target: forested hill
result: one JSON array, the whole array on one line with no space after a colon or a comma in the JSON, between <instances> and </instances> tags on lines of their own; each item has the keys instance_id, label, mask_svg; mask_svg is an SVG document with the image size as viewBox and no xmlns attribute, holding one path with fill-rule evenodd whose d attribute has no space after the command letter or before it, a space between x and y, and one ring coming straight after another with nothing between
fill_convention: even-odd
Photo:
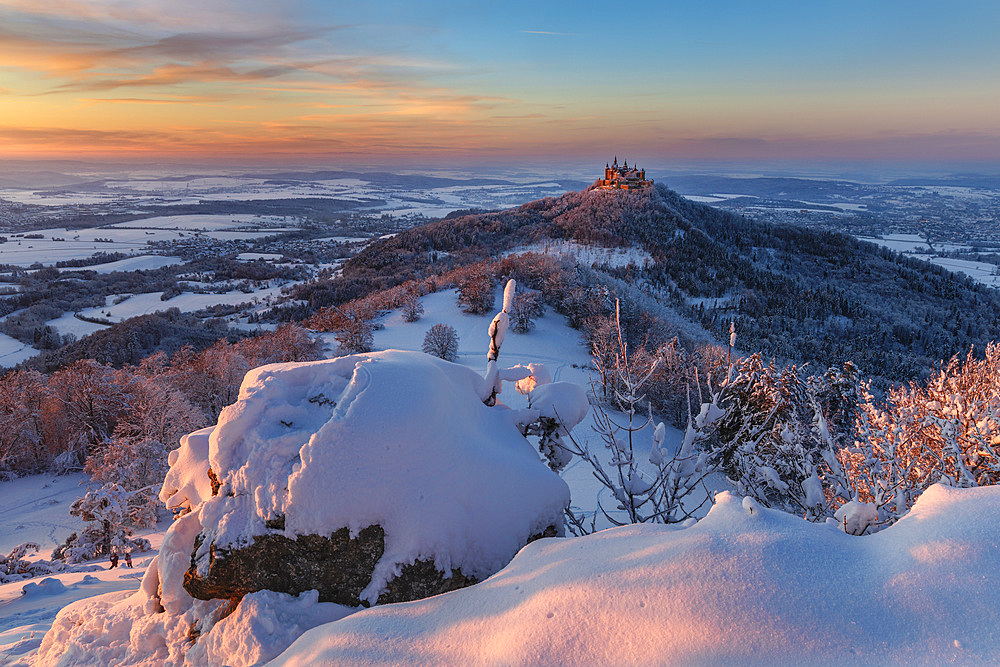
<instances>
[{"instance_id":1,"label":"forested hill","mask_svg":"<svg viewBox=\"0 0 1000 667\"><path fill-rule=\"evenodd\" d=\"M594 188L539 200L505 211L451 217L416 228L372 245L348 263L328 299L341 301L417 277L551 239L563 239L611 247L636 246L648 252L654 260L641 267L606 269L611 275L628 280L724 339L734 318L742 349L786 360L818 362L826 366L852 360L865 374L896 380L915 380L941 360L1000 338L997 315L1000 293L934 266L841 234L759 222L693 202L662 186L641 191L609 191Z\"/></svg>"}]
</instances>

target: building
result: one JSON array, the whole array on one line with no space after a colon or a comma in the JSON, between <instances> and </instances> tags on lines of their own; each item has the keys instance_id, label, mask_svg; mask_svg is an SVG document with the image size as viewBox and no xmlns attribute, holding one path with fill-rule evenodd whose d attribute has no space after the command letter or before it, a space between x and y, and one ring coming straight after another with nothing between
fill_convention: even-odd
<instances>
[{"instance_id":1,"label":"building","mask_svg":"<svg viewBox=\"0 0 1000 667\"><path fill-rule=\"evenodd\" d=\"M605 189L622 189L627 190L644 188L653 185L653 181L645 179L645 170L634 166L630 168L626 159L623 165L619 167L616 156L614 162L606 166L604 178L598 180L597 185Z\"/></svg>"}]
</instances>

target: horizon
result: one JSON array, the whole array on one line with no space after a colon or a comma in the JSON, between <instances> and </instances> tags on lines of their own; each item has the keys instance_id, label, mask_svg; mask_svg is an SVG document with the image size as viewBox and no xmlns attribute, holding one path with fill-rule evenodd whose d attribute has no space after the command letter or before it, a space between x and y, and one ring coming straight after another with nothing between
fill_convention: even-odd
<instances>
[{"instance_id":1,"label":"horizon","mask_svg":"<svg viewBox=\"0 0 1000 667\"><path fill-rule=\"evenodd\" d=\"M222 0L174 3L70 0L42 7L23 0L0 0L0 119L0 139L6 159L135 164L286 165L404 169L508 169L512 166L595 165L622 154L651 170L695 168L781 171L797 164L805 172L886 174L1000 172L1000 48L993 39L1000 22L1000 6L983 2L964 3L959 10L889 2L874 7L857 1L826 6L723 2L710 9L637 2L626 12L609 12L601 2L548 7L525 3L489 8L439 2L331 6L309 0L290 5Z\"/></svg>"}]
</instances>

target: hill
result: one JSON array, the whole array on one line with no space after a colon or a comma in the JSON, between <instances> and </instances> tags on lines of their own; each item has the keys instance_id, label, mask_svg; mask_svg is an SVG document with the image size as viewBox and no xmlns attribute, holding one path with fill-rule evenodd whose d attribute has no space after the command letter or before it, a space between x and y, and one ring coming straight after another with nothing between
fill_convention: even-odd
<instances>
[{"instance_id":1,"label":"hill","mask_svg":"<svg viewBox=\"0 0 1000 667\"><path fill-rule=\"evenodd\" d=\"M844 234L757 221L685 199L662 185L638 191L609 191L593 188L532 202L506 211L472 214L435 221L374 243L345 264L341 277L307 286L297 295L314 307L335 305L415 279L526 250L543 250L554 241L639 250L649 258L639 266L595 265L596 279L619 293L626 284L633 299L642 294L703 327L720 341L727 337L730 321L735 321L742 348L786 361L831 365L849 361L875 380L903 381L921 378L939 361L1000 338L1000 328L994 315L1000 305L1000 294L969 279Z\"/></svg>"}]
</instances>

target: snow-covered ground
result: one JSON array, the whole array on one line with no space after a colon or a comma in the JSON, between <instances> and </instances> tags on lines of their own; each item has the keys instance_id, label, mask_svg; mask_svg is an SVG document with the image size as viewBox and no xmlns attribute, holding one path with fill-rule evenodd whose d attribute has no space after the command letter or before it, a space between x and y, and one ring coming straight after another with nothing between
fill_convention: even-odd
<instances>
[{"instance_id":1,"label":"snow-covered ground","mask_svg":"<svg viewBox=\"0 0 1000 667\"><path fill-rule=\"evenodd\" d=\"M596 265L618 268L630 265L643 266L647 261L652 263L652 257L646 252L640 248L633 247L621 248L608 248L599 246L585 245L574 241L562 240L553 240L542 243L538 243L519 247L505 253L505 255L522 254L528 252L570 257L579 264L586 266Z\"/></svg>"},{"instance_id":2,"label":"snow-covered ground","mask_svg":"<svg viewBox=\"0 0 1000 667\"><path fill-rule=\"evenodd\" d=\"M34 653L59 610L73 601L109 592L136 589L143 573L158 548L167 525L163 524L156 529L140 533L153 543L154 551L136 556L133 569L121 567L110 571L108 561L99 561L74 567L69 571L28 580L0 584L0 665L19 665ZM26 542L39 543L40 551L32 557L48 559L53 549L86 524L69 513L70 504L85 493L89 478L81 473L60 476L37 475L0 483L0 554L6 555L14 547Z\"/></svg>"},{"instance_id":3,"label":"snow-covered ground","mask_svg":"<svg viewBox=\"0 0 1000 667\"><path fill-rule=\"evenodd\" d=\"M100 264L86 266L81 269L73 268L65 268L61 271L89 270L101 274L142 270L153 270L185 263L182 258L157 255L138 255L119 260Z\"/></svg>"},{"instance_id":4,"label":"snow-covered ground","mask_svg":"<svg viewBox=\"0 0 1000 667\"><path fill-rule=\"evenodd\" d=\"M281 218L254 216L256 215L224 215L202 214L190 214L171 216L159 216L109 225L108 228L134 228L198 231L204 232L230 230L235 228L269 226L280 226Z\"/></svg>"},{"instance_id":5,"label":"snow-covered ground","mask_svg":"<svg viewBox=\"0 0 1000 667\"><path fill-rule=\"evenodd\" d=\"M108 327L104 325L86 321L79 319L73 312L66 312L58 318L47 321L45 325L50 326L54 329L61 335L74 334L78 339Z\"/></svg>"},{"instance_id":6,"label":"snow-covered ground","mask_svg":"<svg viewBox=\"0 0 1000 667\"><path fill-rule=\"evenodd\" d=\"M64 228L33 230L30 235L42 238L27 238L22 234L9 236L7 242L0 245L0 263L26 267L36 263L52 265L59 261L85 259L99 252L137 254L148 252L150 243L156 241L174 241L199 235L221 241L256 239L295 230L295 227L259 227L247 230L233 229L252 225L256 219L262 225L271 219L249 218L242 220L229 216L174 216L136 221L113 226L68 230ZM224 218L227 222L223 229L221 221L207 222L206 218ZM177 225L170 227L142 227L146 224ZM209 231L195 231L205 226Z\"/></svg>"},{"instance_id":7,"label":"snow-covered ground","mask_svg":"<svg viewBox=\"0 0 1000 667\"><path fill-rule=\"evenodd\" d=\"M978 261L944 257L929 253L960 251L972 251L972 246L959 244L929 243L924 236L913 234L888 234L881 238L865 237L857 237L861 240L868 241L901 252L910 257L927 261L956 273L963 274L982 284L1000 289L1000 270L997 265Z\"/></svg>"},{"instance_id":8,"label":"snow-covered ground","mask_svg":"<svg viewBox=\"0 0 1000 667\"><path fill-rule=\"evenodd\" d=\"M612 528L584 538L539 540L525 547L506 568L478 585L422 601L381 606L351 614L305 595L253 594L190 655L193 664L217 664L205 656L232 655L233 664L257 664L255 656L272 657L305 631L273 664L465 664L844 663L995 663L1000 655L1000 606L994 592L1000 588L1000 489L932 489L901 522L875 535L856 537L723 494L706 518L687 528L651 526ZM25 583L0 585L0 663L27 664L63 604L99 593L112 594L68 609L59 628L59 640L73 645L67 664L93 664L93 654L122 656L130 638L118 635L88 654L95 627L122 628L123 618L141 608L136 577L150 559L142 556L134 572L119 569L57 574L54 582L20 595ZM375 349L418 349L432 324L449 323L459 335L459 362L481 374L486 370L487 326L491 318L459 312L454 289L424 296L424 317L410 324L396 311L385 316L375 334ZM587 385L589 354L562 317L549 311L527 335L508 332L500 353L500 366L544 362L555 380ZM19 521L36 521L8 540L13 545L34 534L60 541L70 519L64 505L79 495L66 479L48 508L36 488L50 477L0 484L0 510L35 506ZM593 511L600 488L587 467L575 460L563 473L577 509ZM508 382L499 400L515 409L526 407L525 398ZM590 416L574 430L578 438L593 438ZM51 664L62 646L49 640L43 664ZM157 548L163 539L164 526L146 536ZM668 441L677 443L681 433L670 429ZM143 664L163 664L163 657L149 657ZM0 514L4 526L16 525Z\"/></svg>"},{"instance_id":9,"label":"snow-covered ground","mask_svg":"<svg viewBox=\"0 0 1000 667\"><path fill-rule=\"evenodd\" d=\"M219 294L213 293L204 294L189 292L184 292L165 301L161 300L162 292L147 293L132 295L114 295L107 297L107 305L103 307L85 309L81 314L86 317L110 320L116 322L141 315L177 308L184 312L192 312L218 305L236 305L244 303L265 304L280 296L282 287L273 287L248 293L237 290ZM113 302L122 296L128 297L119 303Z\"/></svg>"},{"instance_id":10,"label":"snow-covered ground","mask_svg":"<svg viewBox=\"0 0 1000 667\"><path fill-rule=\"evenodd\" d=\"M946 257L919 255L910 255L918 258L923 259L955 273L965 274L977 282L993 287L1000 287L1000 267L994 264Z\"/></svg>"},{"instance_id":11,"label":"snow-covered ground","mask_svg":"<svg viewBox=\"0 0 1000 667\"><path fill-rule=\"evenodd\" d=\"M12 367L40 353L40 351L19 341L11 337L6 334L0 333L0 367Z\"/></svg>"},{"instance_id":12,"label":"snow-covered ground","mask_svg":"<svg viewBox=\"0 0 1000 667\"><path fill-rule=\"evenodd\" d=\"M923 495L909 515L879 534L858 537L722 493L707 517L683 530L650 525L616 528L581 538L540 540L525 547L506 568L481 584L425 600L368 609L307 632L271 664L278 666L398 664L417 665L782 664L996 664L1000 654L1000 549L1000 488L955 489L935 485Z\"/></svg>"}]
</instances>

